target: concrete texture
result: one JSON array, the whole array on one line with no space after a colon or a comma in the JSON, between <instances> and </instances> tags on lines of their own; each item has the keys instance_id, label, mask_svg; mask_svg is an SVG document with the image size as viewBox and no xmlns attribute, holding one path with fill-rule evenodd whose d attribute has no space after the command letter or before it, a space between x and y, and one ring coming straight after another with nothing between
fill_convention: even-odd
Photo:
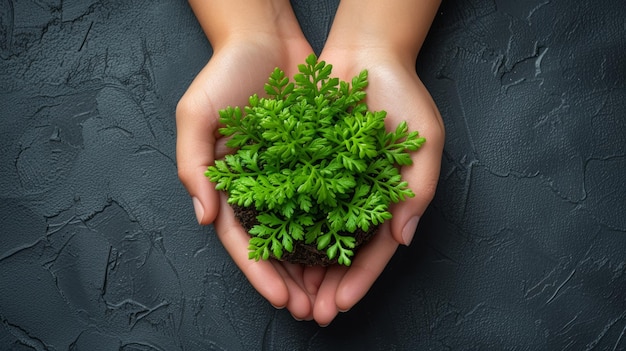
<instances>
[{"instance_id":1,"label":"concrete texture","mask_svg":"<svg viewBox=\"0 0 626 351\"><path fill-rule=\"evenodd\" d=\"M503 350L626 350L626 44L626 2L620 0L594 1L444 1L416 68L438 104L447 126L447 139L437 195L421 223L412 247L400 249L382 276L361 303L326 328L292 319L287 311L273 309L250 286L223 249L210 228L196 225L190 200L176 177L174 108L181 95L212 52L187 4L181 1L122 1L0 0L0 350ZM294 1L295 10L313 47L321 50L338 1L301 1Z\"/></svg>"}]
</instances>

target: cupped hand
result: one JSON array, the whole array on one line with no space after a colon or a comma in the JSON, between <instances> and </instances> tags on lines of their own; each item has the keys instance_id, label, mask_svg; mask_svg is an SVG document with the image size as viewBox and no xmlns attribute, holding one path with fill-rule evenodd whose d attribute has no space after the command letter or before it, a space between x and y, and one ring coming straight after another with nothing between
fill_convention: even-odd
<instances>
[{"instance_id":1,"label":"cupped hand","mask_svg":"<svg viewBox=\"0 0 626 351\"><path fill-rule=\"evenodd\" d=\"M334 319L338 312L350 309L365 295L395 252L399 244L409 244L419 219L433 197L438 178L444 135L443 123L434 102L415 73L413 65L406 65L393 58L365 53L347 53L340 50L326 50L320 58L334 65L333 75L349 81L364 68L369 70L368 103L370 110L387 110L387 126L390 131L403 120L407 121L411 130L418 130L427 140L423 147L412 156L414 165L401 168L402 175L416 196L391 207L393 218L382 226L370 243L360 249L351 266L311 267L275 261L254 261L248 259L248 235L235 218L224 194L219 193L203 174L207 167L228 152L218 131L218 110L227 106L244 106L251 94L260 93L269 73L276 67L282 67L288 76L293 76L299 63L312 51L308 43L289 43L287 50L281 43L271 47L261 40L241 42L226 45L216 52L206 66L198 75L180 101L177 110L177 160L180 179L191 195L198 222L202 224L214 223L217 235L235 262L260 294L276 307L286 307L296 319L314 319L321 325L326 325Z\"/></svg>"},{"instance_id":2,"label":"cupped hand","mask_svg":"<svg viewBox=\"0 0 626 351\"><path fill-rule=\"evenodd\" d=\"M308 291L314 291L315 287L307 289L303 277L303 267L271 261L256 261L248 259L248 235L235 218L224 194L220 194L204 175L207 167L226 154L225 140L219 133L218 111L228 106L245 106L250 96L255 93L262 95L263 87L274 68L279 67L292 77L298 66L313 51L306 40L280 40L274 37L256 34L231 40L217 49L208 63L196 77L179 102L176 112L177 136L176 154L179 178L191 196L198 223L205 225L213 222L219 238L233 259L257 291L276 307L287 307L296 319L311 319L314 296Z\"/></svg>"},{"instance_id":3,"label":"cupped hand","mask_svg":"<svg viewBox=\"0 0 626 351\"><path fill-rule=\"evenodd\" d=\"M419 220L434 196L439 176L444 140L444 126L439 112L432 98L415 72L414 61L404 61L384 51L370 51L362 49L355 51L339 48L324 50L320 58L333 65L333 74L348 82L363 69L368 69L368 82L366 103L371 111L387 110L386 126L388 130L394 130L401 121L407 121L410 130L417 130L426 140L423 146L412 154L413 165L401 167L401 175L416 196L391 206L392 219L383 224L372 240L358 251L350 267L332 266L322 273L318 272L310 275L312 281L320 282L313 308L313 318L321 325L328 325L339 312L349 310L364 296L381 273L395 252L399 244L407 245L411 242Z\"/></svg>"}]
</instances>

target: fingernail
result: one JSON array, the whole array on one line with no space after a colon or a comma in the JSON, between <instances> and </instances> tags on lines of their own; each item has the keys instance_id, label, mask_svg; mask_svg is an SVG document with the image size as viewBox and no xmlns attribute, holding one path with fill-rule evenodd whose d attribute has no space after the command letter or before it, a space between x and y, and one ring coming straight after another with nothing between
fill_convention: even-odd
<instances>
[{"instance_id":1,"label":"fingernail","mask_svg":"<svg viewBox=\"0 0 626 351\"><path fill-rule=\"evenodd\" d=\"M195 197L192 197L192 200L195 213L198 223L200 224L202 220L204 213L204 209L199 199Z\"/></svg>"},{"instance_id":2,"label":"fingernail","mask_svg":"<svg viewBox=\"0 0 626 351\"><path fill-rule=\"evenodd\" d=\"M411 242L415 233L420 218L419 216L415 216L411 218L410 218L408 222L405 225L402 231L402 238L404 242L404 244L408 246Z\"/></svg>"},{"instance_id":3,"label":"fingernail","mask_svg":"<svg viewBox=\"0 0 626 351\"><path fill-rule=\"evenodd\" d=\"M278 306L271 304L274 308L279 310L284 308L284 306Z\"/></svg>"}]
</instances>

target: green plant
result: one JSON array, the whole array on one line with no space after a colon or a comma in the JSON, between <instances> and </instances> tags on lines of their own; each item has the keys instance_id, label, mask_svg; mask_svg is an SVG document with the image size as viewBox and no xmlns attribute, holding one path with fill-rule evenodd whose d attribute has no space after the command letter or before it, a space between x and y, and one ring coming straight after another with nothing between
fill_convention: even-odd
<instances>
[{"instance_id":1,"label":"green plant","mask_svg":"<svg viewBox=\"0 0 626 351\"><path fill-rule=\"evenodd\" d=\"M364 70L349 83L330 76L332 65L317 61L317 57L312 53L300 67L292 83L278 67L272 72L265 87L267 98L261 98L255 94L249 98L249 105L243 108L231 107L219 111L220 121L224 126L219 133L230 137L226 145L237 150L208 168L205 175L216 184L216 189L227 191L229 204L256 208L258 224L250 229L249 257L254 260L283 257L284 250L291 252L295 241L304 241L327 253L328 259L336 259L339 264L350 265L355 247L354 233L358 230L366 231L392 217L388 209L389 205L414 195L400 175L397 167L413 163L408 152L416 150L426 141L415 131L409 132L406 122L400 123L393 132L387 132L384 123L386 111L369 111L364 101L368 72Z\"/></svg>"}]
</instances>

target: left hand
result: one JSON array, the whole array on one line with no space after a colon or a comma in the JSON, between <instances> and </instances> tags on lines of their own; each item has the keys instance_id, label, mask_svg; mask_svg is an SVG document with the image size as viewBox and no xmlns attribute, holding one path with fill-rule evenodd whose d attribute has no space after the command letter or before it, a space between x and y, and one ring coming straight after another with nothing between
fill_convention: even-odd
<instances>
[{"instance_id":1,"label":"left hand","mask_svg":"<svg viewBox=\"0 0 626 351\"><path fill-rule=\"evenodd\" d=\"M407 121L410 130L418 130L426 140L425 144L417 151L412 154L413 165L400 168L402 176L416 196L391 206L392 219L383 224L371 241L361 248L355 256L351 266L347 267L335 265L325 269L308 267L304 267L304 286L308 286L309 293L315 292L312 316L319 325L328 325L339 312L349 310L364 296L381 273L395 252L399 244L409 245L420 218L435 194L439 175L444 142L444 125L435 103L417 75L413 63L405 63L383 51L379 52L362 50L352 52L348 49L330 49L323 52L319 59L333 64L333 74L348 82L363 69L367 69L369 85L366 89L367 95L366 101L370 110L374 111L383 110L387 111L386 125L388 130L393 130L403 120Z\"/></svg>"}]
</instances>

